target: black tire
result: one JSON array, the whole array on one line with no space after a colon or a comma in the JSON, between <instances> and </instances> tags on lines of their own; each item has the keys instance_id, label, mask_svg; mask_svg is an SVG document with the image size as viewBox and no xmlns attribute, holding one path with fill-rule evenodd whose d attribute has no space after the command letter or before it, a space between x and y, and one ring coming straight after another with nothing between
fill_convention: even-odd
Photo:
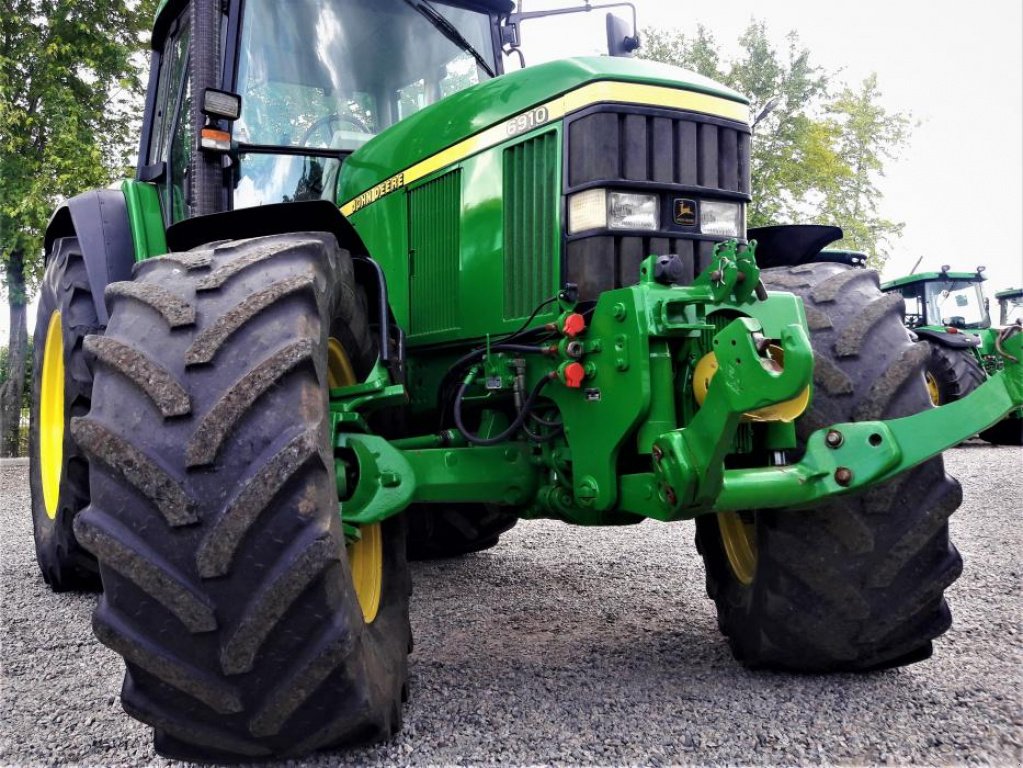
<instances>
[{"instance_id":1,"label":"black tire","mask_svg":"<svg viewBox=\"0 0 1023 768\"><path fill-rule=\"evenodd\" d=\"M364 619L345 552L331 445L326 362L328 337L338 338L358 377L367 373L376 353L354 285L351 258L329 234L307 233L258 238L152 259L137 266L134 280L108 287L112 313L106 336L88 339L97 365L92 414L72 424L77 439L92 459L92 505L76 520L77 537L98 557L105 590L92 622L99 639L124 657L127 670L121 696L125 711L155 728L155 746L160 755L199 761L227 761L285 755L388 737L399 729L411 638L408 615L409 583L403 518L392 518L381 525L380 610L368 624Z\"/></svg>"},{"instance_id":2,"label":"black tire","mask_svg":"<svg viewBox=\"0 0 1023 768\"><path fill-rule=\"evenodd\" d=\"M407 513L408 527L408 557L412 560L425 560L451 558L482 551L497 546L501 534L511 529L519 521L516 516L494 505L465 503L440 505L417 504L410 507Z\"/></svg>"},{"instance_id":3,"label":"black tire","mask_svg":"<svg viewBox=\"0 0 1023 768\"><path fill-rule=\"evenodd\" d=\"M754 527L757 556L750 584L740 582L725 552L718 517L708 516L697 519L697 545L705 559L708 595L715 601L721 629L728 638L734 655L747 666L806 672L860 671L904 665L929 657L932 639L949 629L951 617L942 592L961 574L961 557L949 541L947 519L961 502L960 485L945 473L939 456L887 483L807 511L769 510L742 514ZM796 423L800 442L815 430L835 423L906 416L931 407L922 374L927 348L912 342L902 324L902 298L879 292L877 273L833 263L764 270L763 279L769 289L792 291L804 299L816 361L812 407Z\"/></svg>"},{"instance_id":4,"label":"black tire","mask_svg":"<svg viewBox=\"0 0 1023 768\"><path fill-rule=\"evenodd\" d=\"M71 418L89 413L94 379L83 348L85 335L103 332L90 290L84 260L76 238L64 238L55 242L43 277L36 319L29 447L31 504L37 561L46 583L55 591L100 589L100 579L95 558L78 544L73 531L74 518L90 503L88 459L77 447L71 433ZM41 417L42 379L50 325L55 313L59 313L63 368L63 433L59 472L59 489L49 515L43 487L40 429Z\"/></svg>"},{"instance_id":5,"label":"black tire","mask_svg":"<svg viewBox=\"0 0 1023 768\"><path fill-rule=\"evenodd\" d=\"M966 396L983 384L987 376L971 350L950 348L928 340L917 342L927 346L929 353L925 368L925 376L929 378L929 383L938 390L938 402L931 401L938 406L953 402Z\"/></svg>"},{"instance_id":6,"label":"black tire","mask_svg":"<svg viewBox=\"0 0 1023 768\"><path fill-rule=\"evenodd\" d=\"M944 405L967 396L987 380L987 375L973 353L964 349L951 349L930 341L923 341L931 349L925 374L938 392L938 399L935 405ZM1023 445L1023 422L1020 418L1008 417L978 434L981 439L996 445Z\"/></svg>"},{"instance_id":7,"label":"black tire","mask_svg":"<svg viewBox=\"0 0 1023 768\"><path fill-rule=\"evenodd\" d=\"M1016 446L1023 446L1023 419L1017 416L1009 416L979 434L980 438L995 445Z\"/></svg>"}]
</instances>

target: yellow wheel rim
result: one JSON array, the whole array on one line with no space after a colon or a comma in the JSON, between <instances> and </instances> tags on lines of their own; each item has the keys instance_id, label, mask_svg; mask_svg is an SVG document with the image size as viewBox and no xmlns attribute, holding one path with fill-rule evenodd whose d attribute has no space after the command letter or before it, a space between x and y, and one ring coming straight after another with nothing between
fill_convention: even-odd
<instances>
[{"instance_id":1,"label":"yellow wheel rim","mask_svg":"<svg viewBox=\"0 0 1023 768\"><path fill-rule=\"evenodd\" d=\"M379 610L381 600L383 576L383 546L381 525L378 523L360 527L360 539L347 546L347 554L355 592L366 624L373 622ZM336 388L355 385L358 381L348 356L339 340L331 336L328 341L328 353L327 370L329 388Z\"/></svg>"},{"instance_id":2,"label":"yellow wheel rim","mask_svg":"<svg viewBox=\"0 0 1023 768\"><path fill-rule=\"evenodd\" d=\"M730 566L736 578L744 585L750 585L753 581L757 564L757 553L755 533L755 525L744 521L740 515L734 512L724 512L717 515L723 546Z\"/></svg>"},{"instance_id":3,"label":"yellow wheel rim","mask_svg":"<svg viewBox=\"0 0 1023 768\"><path fill-rule=\"evenodd\" d=\"M41 378L39 409L39 459L45 511L50 519L55 519L58 511L59 494L63 460L63 446L65 422L64 401L65 373L61 315L56 310L51 316L46 335Z\"/></svg>"},{"instance_id":4,"label":"yellow wheel rim","mask_svg":"<svg viewBox=\"0 0 1023 768\"><path fill-rule=\"evenodd\" d=\"M373 622L380 607L382 588L383 560L381 523L360 527L361 538L348 547L348 556L355 590L366 624Z\"/></svg>"},{"instance_id":5,"label":"yellow wheel rim","mask_svg":"<svg viewBox=\"0 0 1023 768\"><path fill-rule=\"evenodd\" d=\"M925 377L928 393L934 406L940 406L940 392L937 380L930 372L925 372Z\"/></svg>"}]
</instances>

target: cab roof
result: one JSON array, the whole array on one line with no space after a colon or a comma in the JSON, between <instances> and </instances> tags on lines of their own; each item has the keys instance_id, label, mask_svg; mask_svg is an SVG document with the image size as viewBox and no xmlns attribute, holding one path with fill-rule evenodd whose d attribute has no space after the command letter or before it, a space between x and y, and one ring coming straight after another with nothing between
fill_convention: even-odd
<instances>
[{"instance_id":1,"label":"cab roof","mask_svg":"<svg viewBox=\"0 0 1023 768\"><path fill-rule=\"evenodd\" d=\"M981 282L987 279L982 273L975 272L931 272L919 273L899 278L881 284L882 291L902 286L948 279L955 280Z\"/></svg>"}]
</instances>

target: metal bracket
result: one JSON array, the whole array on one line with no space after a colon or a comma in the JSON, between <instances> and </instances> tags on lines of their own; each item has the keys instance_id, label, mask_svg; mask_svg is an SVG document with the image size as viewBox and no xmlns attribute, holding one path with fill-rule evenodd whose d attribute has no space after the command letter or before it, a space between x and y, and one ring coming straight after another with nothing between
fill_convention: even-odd
<instances>
[{"instance_id":1,"label":"metal bracket","mask_svg":"<svg viewBox=\"0 0 1023 768\"><path fill-rule=\"evenodd\" d=\"M782 329L781 340L785 363L780 371L762 356L754 337L763 330L757 319L737 318L714 337L713 346L720 366L702 406L688 427L662 434L655 442L652 450L656 477L659 482L662 500L676 517L691 516L696 509L710 508L721 491L724 472L723 463L743 414L794 398L809 386L813 372L813 354L807 334L800 325L794 324Z\"/></svg>"}]
</instances>

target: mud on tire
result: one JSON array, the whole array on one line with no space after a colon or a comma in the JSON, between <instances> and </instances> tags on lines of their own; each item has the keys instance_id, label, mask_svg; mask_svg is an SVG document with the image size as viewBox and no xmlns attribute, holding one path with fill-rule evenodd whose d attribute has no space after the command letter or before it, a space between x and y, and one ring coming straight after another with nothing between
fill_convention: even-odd
<instances>
[{"instance_id":1,"label":"mud on tire","mask_svg":"<svg viewBox=\"0 0 1023 768\"><path fill-rule=\"evenodd\" d=\"M92 622L99 639L124 657L127 669L121 696L126 712L154 727L157 752L184 760L227 761L285 755L390 736L400 728L410 638L404 521L396 517L382 524L381 595L376 618L366 622L352 581L340 519L329 424L327 376L327 338L338 339L357 376L366 375L376 354L354 286L351 259L329 234L307 233L231 242L142 262L133 281L112 284L106 293L113 310L106 334L86 342L97 362L92 413L73 422L74 436L92 459L92 503L75 522L78 539L99 558L105 591Z\"/></svg>"},{"instance_id":2,"label":"mud on tire","mask_svg":"<svg viewBox=\"0 0 1023 768\"><path fill-rule=\"evenodd\" d=\"M716 602L720 625L736 657L748 666L815 672L865 670L903 665L929 657L932 639L946 631L952 620L942 592L961 574L961 558L949 540L947 519L962 501L959 484L945 473L940 456L884 484L807 511L772 511L744 513L755 524L756 570L748 586L737 579L723 548L721 529L715 515L697 519L697 545L705 559L708 595ZM795 292L804 299L815 357L814 396L810 410L796 422L799 440L804 442L813 431L839 422L899 418L931 407L922 372L928 356L927 347L912 342L902 324L902 297L880 293L876 272L834 264L813 264L763 271L763 280L769 289Z\"/></svg>"},{"instance_id":3,"label":"mud on tire","mask_svg":"<svg viewBox=\"0 0 1023 768\"><path fill-rule=\"evenodd\" d=\"M54 591L99 589L100 582L96 560L78 544L73 531L73 520L88 503L90 498L88 460L73 439L70 427L72 417L89 413L94 378L83 347L86 335L104 331L97 316L80 247L76 238L64 238L54 243L42 283L35 328L32 399L29 443L31 504L37 561L44 579ZM48 513L44 496L40 445L42 378L49 327L54 314L59 312L60 336L63 352L63 432L59 487L52 515Z\"/></svg>"}]
</instances>

